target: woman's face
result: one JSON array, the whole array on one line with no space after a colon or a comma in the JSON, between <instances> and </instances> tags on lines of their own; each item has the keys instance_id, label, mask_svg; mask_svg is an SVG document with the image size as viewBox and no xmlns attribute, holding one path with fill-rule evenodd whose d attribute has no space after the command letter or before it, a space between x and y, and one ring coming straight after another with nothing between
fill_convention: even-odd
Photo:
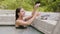
<instances>
[{"instance_id":1,"label":"woman's face","mask_svg":"<svg viewBox=\"0 0 60 34\"><path fill-rule=\"evenodd\" d=\"M20 15L23 16L25 15L25 11L22 7L19 14L20 17Z\"/></svg>"}]
</instances>

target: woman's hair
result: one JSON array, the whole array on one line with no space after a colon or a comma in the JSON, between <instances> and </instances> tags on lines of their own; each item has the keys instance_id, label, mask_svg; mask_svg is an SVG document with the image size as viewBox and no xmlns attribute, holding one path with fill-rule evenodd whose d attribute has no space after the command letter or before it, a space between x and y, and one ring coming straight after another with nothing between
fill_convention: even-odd
<instances>
[{"instance_id":1,"label":"woman's hair","mask_svg":"<svg viewBox=\"0 0 60 34\"><path fill-rule=\"evenodd\" d=\"M21 8L17 8L16 11L16 21L19 16L18 15L19 11L20 13Z\"/></svg>"},{"instance_id":2,"label":"woman's hair","mask_svg":"<svg viewBox=\"0 0 60 34\"><path fill-rule=\"evenodd\" d=\"M36 1L38 2L35 2L35 5L39 3L40 3L40 1Z\"/></svg>"}]
</instances>

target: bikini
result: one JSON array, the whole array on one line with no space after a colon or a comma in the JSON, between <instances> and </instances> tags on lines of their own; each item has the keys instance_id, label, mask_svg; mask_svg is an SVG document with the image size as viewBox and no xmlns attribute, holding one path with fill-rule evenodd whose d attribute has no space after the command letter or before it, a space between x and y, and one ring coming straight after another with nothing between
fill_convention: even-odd
<instances>
[{"instance_id":1,"label":"bikini","mask_svg":"<svg viewBox=\"0 0 60 34\"><path fill-rule=\"evenodd\" d=\"M15 28L18 29L25 29L28 28L21 25L18 27Z\"/></svg>"}]
</instances>

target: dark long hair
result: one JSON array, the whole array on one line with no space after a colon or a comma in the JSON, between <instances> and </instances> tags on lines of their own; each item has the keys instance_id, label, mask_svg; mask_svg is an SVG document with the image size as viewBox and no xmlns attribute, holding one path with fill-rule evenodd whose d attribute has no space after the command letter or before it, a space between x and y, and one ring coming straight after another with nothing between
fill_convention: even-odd
<instances>
[{"instance_id":1,"label":"dark long hair","mask_svg":"<svg viewBox=\"0 0 60 34\"><path fill-rule=\"evenodd\" d=\"M17 8L16 11L16 21L19 16L18 15L19 11L20 13L21 8Z\"/></svg>"}]
</instances>

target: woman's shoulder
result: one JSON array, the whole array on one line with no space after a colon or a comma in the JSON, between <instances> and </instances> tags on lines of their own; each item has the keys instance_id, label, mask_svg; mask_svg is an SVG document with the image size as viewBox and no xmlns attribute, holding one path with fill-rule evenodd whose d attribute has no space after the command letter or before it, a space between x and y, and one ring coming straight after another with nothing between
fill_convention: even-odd
<instances>
[{"instance_id":1,"label":"woman's shoulder","mask_svg":"<svg viewBox=\"0 0 60 34\"><path fill-rule=\"evenodd\" d=\"M16 20L16 22L21 22L23 20Z\"/></svg>"},{"instance_id":2,"label":"woman's shoulder","mask_svg":"<svg viewBox=\"0 0 60 34\"><path fill-rule=\"evenodd\" d=\"M16 20L15 22L16 24L21 22L19 21L21 20Z\"/></svg>"},{"instance_id":3,"label":"woman's shoulder","mask_svg":"<svg viewBox=\"0 0 60 34\"><path fill-rule=\"evenodd\" d=\"M20 20L16 20L16 22L22 21Z\"/></svg>"}]
</instances>

